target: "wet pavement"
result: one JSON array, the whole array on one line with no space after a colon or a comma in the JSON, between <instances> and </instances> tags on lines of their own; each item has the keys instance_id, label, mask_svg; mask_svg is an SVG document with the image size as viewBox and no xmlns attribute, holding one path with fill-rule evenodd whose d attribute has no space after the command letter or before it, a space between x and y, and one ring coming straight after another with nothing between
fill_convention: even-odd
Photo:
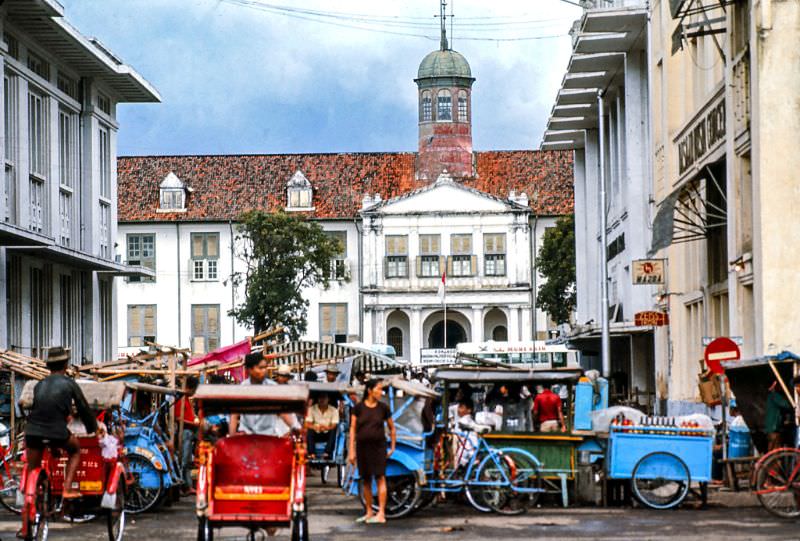
<instances>
[{"instance_id":1,"label":"wet pavement","mask_svg":"<svg viewBox=\"0 0 800 541\"><path fill-rule=\"evenodd\" d=\"M753 498L745 493L721 493L713 496L709 508L702 510L687 508L670 511L656 511L634 508L577 507L565 509L550 504L529 511L526 515L509 517L478 513L468 506L454 503L438 504L423 510L409 518L392 521L386 525L358 525L353 522L361 510L356 500L346 496L337 488L315 484L308 490L311 539L345 541L375 538L383 540L422 541L492 539L612 539L616 540L713 539L726 540L765 539L800 540L800 521L787 521L774 518L759 507ZM125 539L174 541L195 539L197 530L192 500L186 499L172 507L153 513L129 517ZM99 541L107 539L104 520L97 520L84 524L54 523L49 538L54 541ZM9 541L18 527L18 518L3 510L0 514L0 540ZM216 531L215 539L244 539L244 530L228 529ZM268 539L285 540L290 537L287 529Z\"/></svg>"}]
</instances>

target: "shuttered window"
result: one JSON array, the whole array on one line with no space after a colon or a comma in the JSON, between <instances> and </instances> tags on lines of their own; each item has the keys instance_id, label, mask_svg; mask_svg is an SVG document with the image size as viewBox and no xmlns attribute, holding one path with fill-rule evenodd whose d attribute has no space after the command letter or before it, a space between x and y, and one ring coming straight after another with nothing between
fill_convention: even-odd
<instances>
[{"instance_id":1,"label":"shuttered window","mask_svg":"<svg viewBox=\"0 0 800 541\"><path fill-rule=\"evenodd\" d=\"M192 305L192 333L191 340L192 352L196 354L204 354L219 348L220 340L220 309L219 305Z\"/></svg>"},{"instance_id":2,"label":"shuttered window","mask_svg":"<svg viewBox=\"0 0 800 541\"><path fill-rule=\"evenodd\" d=\"M404 278L408 277L408 237L404 235L391 235L385 237L386 245L386 255L384 263L385 267L385 278Z\"/></svg>"},{"instance_id":3,"label":"shuttered window","mask_svg":"<svg viewBox=\"0 0 800 541\"><path fill-rule=\"evenodd\" d=\"M347 303L339 304L320 304L320 339L322 342L337 343L342 343L347 342L347 334L348 330L347 319Z\"/></svg>"},{"instance_id":4,"label":"shuttered window","mask_svg":"<svg viewBox=\"0 0 800 541\"><path fill-rule=\"evenodd\" d=\"M128 346L135 347L141 347L147 345L147 342L156 342L156 305L128 305L127 309L128 321Z\"/></svg>"},{"instance_id":5,"label":"shuttered window","mask_svg":"<svg viewBox=\"0 0 800 541\"><path fill-rule=\"evenodd\" d=\"M129 234L127 237L127 264L135 266L142 266L150 269L156 271L155 246L155 234ZM130 282L155 282L155 277L149 277L131 276L126 279Z\"/></svg>"},{"instance_id":6,"label":"shuttered window","mask_svg":"<svg viewBox=\"0 0 800 541\"><path fill-rule=\"evenodd\" d=\"M448 263L448 272L451 276L460 277L472 276L476 274L476 259L472 252L472 235L458 234L460 235L451 235L451 256Z\"/></svg>"},{"instance_id":7,"label":"shuttered window","mask_svg":"<svg viewBox=\"0 0 800 541\"><path fill-rule=\"evenodd\" d=\"M417 276L422 277L433 277L440 276L443 271L442 267L441 248L441 239L440 235L427 234L419 236L419 255L417 259Z\"/></svg>"},{"instance_id":8,"label":"shuttered window","mask_svg":"<svg viewBox=\"0 0 800 541\"><path fill-rule=\"evenodd\" d=\"M505 234L499 233L493 233L491 234L484 234L484 274L487 276L504 276L506 273L506 249L505 242L506 238Z\"/></svg>"},{"instance_id":9,"label":"shuttered window","mask_svg":"<svg viewBox=\"0 0 800 541\"><path fill-rule=\"evenodd\" d=\"M348 273L346 257L347 255L347 231L330 231L325 234L330 238L337 241L339 245L339 249L335 257L330 260L330 280L342 280L346 278Z\"/></svg>"},{"instance_id":10,"label":"shuttered window","mask_svg":"<svg viewBox=\"0 0 800 541\"><path fill-rule=\"evenodd\" d=\"M219 233L191 233L191 256L192 280L197 281L214 281L218 280L219 238Z\"/></svg>"}]
</instances>

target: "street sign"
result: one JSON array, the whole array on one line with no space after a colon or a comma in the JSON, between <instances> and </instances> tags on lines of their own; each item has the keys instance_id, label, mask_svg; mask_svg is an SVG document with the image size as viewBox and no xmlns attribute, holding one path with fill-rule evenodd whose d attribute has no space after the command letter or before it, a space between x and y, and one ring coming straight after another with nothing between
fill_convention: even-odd
<instances>
[{"instance_id":1,"label":"street sign","mask_svg":"<svg viewBox=\"0 0 800 541\"><path fill-rule=\"evenodd\" d=\"M634 322L636 326L663 326L669 324L669 320L668 313L656 311L642 311L634 314Z\"/></svg>"},{"instance_id":2,"label":"street sign","mask_svg":"<svg viewBox=\"0 0 800 541\"><path fill-rule=\"evenodd\" d=\"M632 276L634 285L657 285L665 283L665 259L645 259L643 260L634 260L632 263L633 269Z\"/></svg>"},{"instance_id":3,"label":"street sign","mask_svg":"<svg viewBox=\"0 0 800 541\"><path fill-rule=\"evenodd\" d=\"M420 364L424 366L439 365L446 365L453 364L456 358L457 350L448 348L424 348L420 350Z\"/></svg>"},{"instance_id":4,"label":"street sign","mask_svg":"<svg viewBox=\"0 0 800 541\"><path fill-rule=\"evenodd\" d=\"M706 364L711 371L717 374L724 374L724 370L721 365L722 361L740 360L741 354L739 348L734 341L726 337L719 337L714 340L705 348L704 357Z\"/></svg>"}]
</instances>

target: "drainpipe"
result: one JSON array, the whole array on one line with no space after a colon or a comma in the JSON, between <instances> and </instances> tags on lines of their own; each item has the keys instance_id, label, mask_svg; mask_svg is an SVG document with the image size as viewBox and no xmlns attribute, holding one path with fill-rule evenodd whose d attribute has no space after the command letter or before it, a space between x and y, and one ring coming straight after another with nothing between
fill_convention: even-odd
<instances>
[{"instance_id":1,"label":"drainpipe","mask_svg":"<svg viewBox=\"0 0 800 541\"><path fill-rule=\"evenodd\" d=\"M177 316L178 330L178 347L182 347L182 342L181 311L182 307L181 302L181 252L180 248L181 244L180 231L180 222L175 223L176 228L177 260L177 298L178 312Z\"/></svg>"},{"instance_id":2,"label":"drainpipe","mask_svg":"<svg viewBox=\"0 0 800 541\"><path fill-rule=\"evenodd\" d=\"M534 342L537 340L538 330L537 305L538 295L537 287L538 287L537 281L538 268L535 262L537 250L538 211L534 209L534 224L532 234L532 241L531 245L532 251L531 257L532 279L531 307L532 319L532 339Z\"/></svg>"},{"instance_id":3,"label":"drainpipe","mask_svg":"<svg viewBox=\"0 0 800 541\"><path fill-rule=\"evenodd\" d=\"M359 227L359 221L358 217L354 217L354 223L357 233L357 247L358 258L357 265L358 285L358 293L359 315L358 321L359 329L359 340L363 342L364 305L362 288L363 284L362 262L363 260L363 245L361 235L362 232Z\"/></svg>"},{"instance_id":4,"label":"drainpipe","mask_svg":"<svg viewBox=\"0 0 800 541\"><path fill-rule=\"evenodd\" d=\"M601 298L600 308L601 328L601 352L602 374L607 379L610 375L610 341L608 303L607 236L607 202L604 148L605 142L604 100L602 91L598 91L598 112L599 150L598 154L599 172L600 196L599 204L600 208L601 228L600 234L601 240L600 254L601 264L600 288Z\"/></svg>"},{"instance_id":5,"label":"drainpipe","mask_svg":"<svg viewBox=\"0 0 800 541\"><path fill-rule=\"evenodd\" d=\"M235 286L232 279L234 272L234 232L232 224L232 220L229 220L230 246L230 254L231 262L230 266L231 286L231 310L235 310ZM232 336L231 343L236 343L235 332L236 334L236 321L234 317L231 317L231 324Z\"/></svg>"}]
</instances>

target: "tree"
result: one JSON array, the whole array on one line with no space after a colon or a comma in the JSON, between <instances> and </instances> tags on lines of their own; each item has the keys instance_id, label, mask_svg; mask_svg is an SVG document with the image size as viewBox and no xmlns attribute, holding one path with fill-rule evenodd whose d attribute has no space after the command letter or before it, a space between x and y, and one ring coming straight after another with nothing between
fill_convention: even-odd
<instances>
[{"instance_id":1,"label":"tree","mask_svg":"<svg viewBox=\"0 0 800 541\"><path fill-rule=\"evenodd\" d=\"M331 272L331 260L343 250L339 241L327 235L320 226L301 217L281 213L268 213L257 209L242 214L236 238L236 256L245 263L246 271L234 273L231 278L235 288L244 285L244 301L229 312L239 323L252 327L256 333L278 326L284 326L292 339L298 339L306 330L308 301L301 296L304 289L317 286L328 289Z\"/></svg>"},{"instance_id":2,"label":"tree","mask_svg":"<svg viewBox=\"0 0 800 541\"><path fill-rule=\"evenodd\" d=\"M539 273L546 280L538 287L537 298L538 305L558 324L568 323L576 304L576 296L575 283L576 279L575 258L574 215L569 215L558 218L555 227L547 229L544 236L542 245L536 258L536 265Z\"/></svg>"}]
</instances>

